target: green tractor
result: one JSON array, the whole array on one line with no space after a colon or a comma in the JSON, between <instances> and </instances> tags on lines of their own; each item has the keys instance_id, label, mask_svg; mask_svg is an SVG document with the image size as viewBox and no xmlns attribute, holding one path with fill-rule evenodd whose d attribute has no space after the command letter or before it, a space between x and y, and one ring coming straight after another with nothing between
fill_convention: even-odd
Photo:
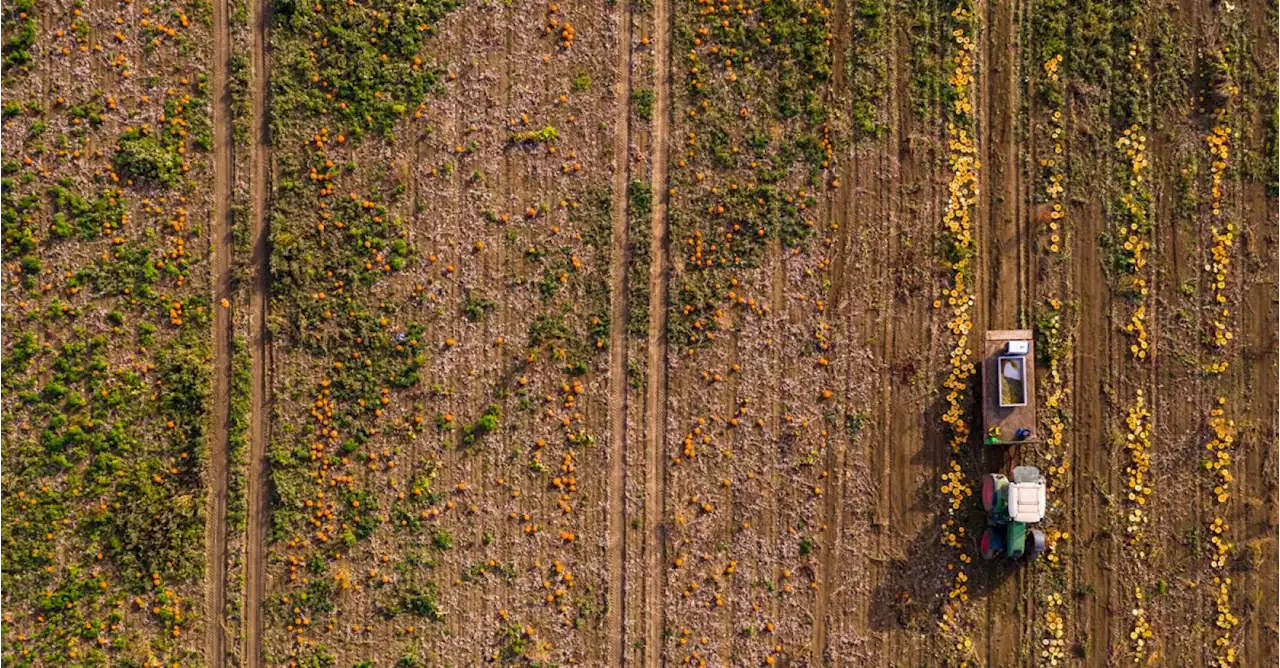
<instances>
[{"instance_id":1,"label":"green tractor","mask_svg":"<svg viewBox=\"0 0 1280 668\"><path fill-rule=\"evenodd\" d=\"M982 478L981 495L983 507L988 515L988 525L981 539L981 557L986 560L991 560L1002 554L1008 559L1035 558L1047 548L1044 532L1028 527L1042 520L1046 511L1046 482L1039 469L1033 466L1020 466L1013 469L1013 481L998 473L988 474Z\"/></svg>"}]
</instances>

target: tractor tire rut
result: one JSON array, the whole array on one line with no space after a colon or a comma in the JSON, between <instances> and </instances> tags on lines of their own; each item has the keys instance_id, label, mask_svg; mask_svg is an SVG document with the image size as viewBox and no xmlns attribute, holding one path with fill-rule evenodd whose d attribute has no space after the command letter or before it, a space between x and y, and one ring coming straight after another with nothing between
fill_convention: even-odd
<instances>
[{"instance_id":1,"label":"tractor tire rut","mask_svg":"<svg viewBox=\"0 0 1280 668\"><path fill-rule=\"evenodd\" d=\"M251 229L253 277L250 302L251 410L248 494L245 607L245 665L254 668L262 665L262 606L265 584L265 557L269 520L268 474L266 460L267 440L269 436L267 412L270 389L268 359L269 350L266 323L269 295L270 247L266 220L269 203L268 172L268 120L267 29L270 12L268 0L256 0L251 11L253 49L251 56L252 79L251 90L253 115L252 119L251 178L252 225Z\"/></svg>"},{"instance_id":2,"label":"tractor tire rut","mask_svg":"<svg viewBox=\"0 0 1280 668\"><path fill-rule=\"evenodd\" d=\"M667 235L669 128L671 117L671 53L670 46L672 19L671 0L655 0L654 5L655 27L653 45L656 91L653 112L651 189L653 194L651 228L652 262L650 268L648 355L649 382L646 389L645 484L645 573L644 594L645 607L644 664L651 667L662 665L663 652L665 534L663 527L664 518L666 469L664 465L667 389L667 298L668 294Z\"/></svg>"},{"instance_id":3,"label":"tractor tire rut","mask_svg":"<svg viewBox=\"0 0 1280 668\"><path fill-rule=\"evenodd\" d=\"M209 494L206 518L206 538L205 663L209 666L224 666L227 650L226 625L225 617L227 584L226 580L229 423L232 374L232 313L222 303L231 297L231 257L232 247L231 180L233 144L230 131L229 51L228 8L226 0L220 0L213 5L213 69L214 192L212 253L214 321L213 405L207 482Z\"/></svg>"},{"instance_id":4,"label":"tractor tire rut","mask_svg":"<svg viewBox=\"0 0 1280 668\"><path fill-rule=\"evenodd\" d=\"M626 587L625 521L627 382L627 339L629 305L627 301L627 277L630 260L628 256L628 202L631 76L631 12L629 3L619 3L616 24L620 33L617 37L618 53L615 87L616 108L614 117L612 202L611 207L610 300L611 305L609 338L610 352L608 385L609 389L608 514L607 523L606 564L609 580L607 602L608 661L614 665L622 665L625 655L624 635L626 612L624 598Z\"/></svg>"}]
</instances>

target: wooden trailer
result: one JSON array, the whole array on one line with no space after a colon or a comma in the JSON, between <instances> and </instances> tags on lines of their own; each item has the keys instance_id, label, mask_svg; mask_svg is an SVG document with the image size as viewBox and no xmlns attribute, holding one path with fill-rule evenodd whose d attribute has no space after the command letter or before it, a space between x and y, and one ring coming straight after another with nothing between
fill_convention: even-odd
<instances>
[{"instance_id":1,"label":"wooden trailer","mask_svg":"<svg viewBox=\"0 0 1280 668\"><path fill-rule=\"evenodd\" d=\"M1003 445L1036 442L1040 440L1036 427L1035 376L1035 360L1033 330L993 330L987 332L984 341L981 376L982 380L983 438L985 443Z\"/></svg>"}]
</instances>

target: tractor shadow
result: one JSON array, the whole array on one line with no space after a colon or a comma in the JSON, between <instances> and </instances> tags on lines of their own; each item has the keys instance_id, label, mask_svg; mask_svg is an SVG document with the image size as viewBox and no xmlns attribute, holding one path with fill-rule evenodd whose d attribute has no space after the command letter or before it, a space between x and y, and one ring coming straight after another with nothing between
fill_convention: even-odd
<instances>
[{"instance_id":1,"label":"tractor shadow","mask_svg":"<svg viewBox=\"0 0 1280 668\"><path fill-rule=\"evenodd\" d=\"M972 559L967 565L961 562L956 549L941 542L949 503L938 496L936 487L918 490L905 510L894 513L894 522L870 536L880 547L871 549L881 574L870 598L867 623L874 632L937 635L941 607L950 599L956 568L962 567L967 576L964 607L971 617L981 619L997 592L1020 586L1019 575L1029 564L1001 559L986 562L980 558L979 542L988 522L979 497L980 476L988 472L1011 472L1025 446L987 446L975 433L953 458L946 430L925 428L923 446L914 451L909 461L935 473L924 484L932 487L953 460L963 469L974 491L953 517L965 530L963 549ZM948 404L938 395L921 415L923 425L939 425ZM971 397L965 408L967 415L978 415L981 407L979 397ZM939 373L932 376L933 386L941 386L947 374Z\"/></svg>"},{"instance_id":2,"label":"tractor shadow","mask_svg":"<svg viewBox=\"0 0 1280 668\"><path fill-rule=\"evenodd\" d=\"M885 574L871 596L868 617L871 628L877 632L902 631L923 634L936 634L940 607L949 600L955 575L954 567L964 566L968 600L964 607L972 611L985 606L994 593L1002 589L1008 580L1013 579L1029 564L1001 559L986 562L979 557L979 541L986 526L984 513L980 507L971 507L957 514L955 519L966 529L965 552L974 558L969 564L962 564L955 549L941 542L946 514L938 514L920 528L907 545L906 555L885 556L880 562ZM898 539L886 536L888 545L901 544Z\"/></svg>"},{"instance_id":3,"label":"tractor shadow","mask_svg":"<svg viewBox=\"0 0 1280 668\"><path fill-rule=\"evenodd\" d=\"M874 632L904 631L922 633L937 633L938 610L950 597L956 567L964 566L969 609L984 608L995 593L1005 588L1005 581L1015 580L1029 564L1000 558L988 562L979 557L979 541L987 524L987 514L983 510L976 490L955 515L956 522L965 529L964 552L974 559L967 564L961 563L955 549L942 543L942 526L948 517L946 511L934 511L906 544L906 554L902 554L894 547L902 544L902 537L892 530L880 529L878 539L882 554L872 560L882 565L884 575L872 595L868 617ZM974 450L976 462L964 462L965 471L1007 471L1012 452L1004 448L983 448ZM922 511L924 503L916 503L913 511ZM939 499L932 499L934 509ZM977 489L978 479L971 482Z\"/></svg>"}]
</instances>

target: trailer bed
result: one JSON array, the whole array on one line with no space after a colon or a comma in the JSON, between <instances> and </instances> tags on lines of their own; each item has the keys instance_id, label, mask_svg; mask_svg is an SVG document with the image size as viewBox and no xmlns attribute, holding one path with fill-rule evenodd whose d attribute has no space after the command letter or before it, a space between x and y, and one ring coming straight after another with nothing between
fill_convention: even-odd
<instances>
[{"instance_id":1,"label":"trailer bed","mask_svg":"<svg viewBox=\"0 0 1280 668\"><path fill-rule=\"evenodd\" d=\"M982 373L983 441L990 444L1037 443L1040 439L1036 423L1035 378L1035 352L1033 332L1029 330L993 330L987 332L983 343ZM1011 341L1027 341L1027 351L1025 356L1006 354L1006 346ZM1021 428L1029 430L1030 436L1019 441L1015 436ZM998 428L998 436L993 436L993 428Z\"/></svg>"}]
</instances>

